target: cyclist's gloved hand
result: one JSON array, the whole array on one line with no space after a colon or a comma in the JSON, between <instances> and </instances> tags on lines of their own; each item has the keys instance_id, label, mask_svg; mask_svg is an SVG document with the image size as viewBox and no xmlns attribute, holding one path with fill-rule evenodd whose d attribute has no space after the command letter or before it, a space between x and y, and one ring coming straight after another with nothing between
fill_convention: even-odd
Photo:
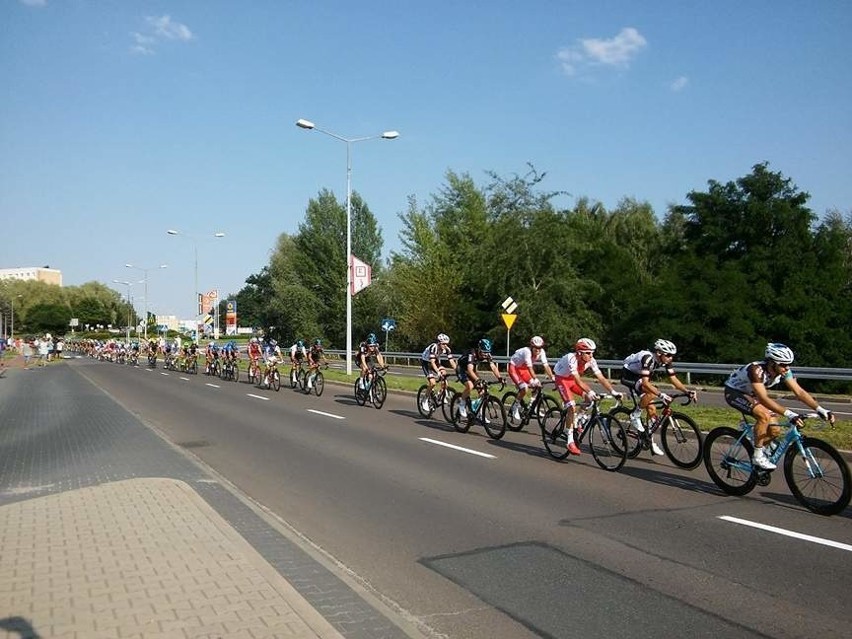
<instances>
[{"instance_id":1,"label":"cyclist's gloved hand","mask_svg":"<svg viewBox=\"0 0 852 639\"><path fill-rule=\"evenodd\" d=\"M669 404L673 401L672 397L665 393L660 393L659 397L665 404Z\"/></svg>"},{"instance_id":2,"label":"cyclist's gloved hand","mask_svg":"<svg viewBox=\"0 0 852 639\"><path fill-rule=\"evenodd\" d=\"M623 397L623 393L617 391L613 391L611 394L613 398L617 400L621 400Z\"/></svg>"},{"instance_id":3,"label":"cyclist's gloved hand","mask_svg":"<svg viewBox=\"0 0 852 639\"><path fill-rule=\"evenodd\" d=\"M597 393L593 390L589 390L585 395L586 399L588 402L592 402L597 401L598 397Z\"/></svg>"},{"instance_id":4,"label":"cyclist's gloved hand","mask_svg":"<svg viewBox=\"0 0 852 639\"><path fill-rule=\"evenodd\" d=\"M694 390L690 390L689 392L688 390L688 395L691 401L693 402L697 402L697 397L698 393Z\"/></svg>"},{"instance_id":5,"label":"cyclist's gloved hand","mask_svg":"<svg viewBox=\"0 0 852 639\"><path fill-rule=\"evenodd\" d=\"M784 416L789 422L798 426L802 426L803 422L802 417L797 413L789 409L784 411Z\"/></svg>"},{"instance_id":6,"label":"cyclist's gloved hand","mask_svg":"<svg viewBox=\"0 0 852 639\"><path fill-rule=\"evenodd\" d=\"M834 416L832 412L819 406L815 409L821 420L832 422L832 424L834 420Z\"/></svg>"}]
</instances>

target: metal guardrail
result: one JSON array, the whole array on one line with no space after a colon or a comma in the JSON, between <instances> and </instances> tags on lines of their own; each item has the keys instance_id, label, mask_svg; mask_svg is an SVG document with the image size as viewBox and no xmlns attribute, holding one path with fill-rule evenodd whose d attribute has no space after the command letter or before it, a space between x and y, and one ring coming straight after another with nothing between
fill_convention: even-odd
<instances>
[{"instance_id":1,"label":"metal guardrail","mask_svg":"<svg viewBox=\"0 0 852 639\"><path fill-rule=\"evenodd\" d=\"M691 374L711 375L727 378L730 373L743 364L723 364L676 361L675 367L678 374L684 374L687 383L691 383ZM833 368L805 367L793 366L797 378L842 381L852 382L852 368ZM392 364L416 367L420 366L421 353L397 352L387 352L382 354L387 362ZM598 365L610 379L619 377L623 362L619 360L599 360ZM326 350L327 355L336 356L344 359L345 351L339 350ZM494 360L505 369L508 358L504 356L494 356Z\"/></svg>"}]
</instances>

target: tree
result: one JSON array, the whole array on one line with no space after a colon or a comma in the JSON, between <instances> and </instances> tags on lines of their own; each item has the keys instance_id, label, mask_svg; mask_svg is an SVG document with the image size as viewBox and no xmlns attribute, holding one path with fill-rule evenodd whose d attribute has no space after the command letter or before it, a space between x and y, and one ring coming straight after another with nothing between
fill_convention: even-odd
<instances>
[{"instance_id":1,"label":"tree","mask_svg":"<svg viewBox=\"0 0 852 639\"><path fill-rule=\"evenodd\" d=\"M67 331L71 317L70 309L65 305L59 304L41 303L29 309L25 327L28 332L39 333L50 333L56 335L62 335Z\"/></svg>"}]
</instances>

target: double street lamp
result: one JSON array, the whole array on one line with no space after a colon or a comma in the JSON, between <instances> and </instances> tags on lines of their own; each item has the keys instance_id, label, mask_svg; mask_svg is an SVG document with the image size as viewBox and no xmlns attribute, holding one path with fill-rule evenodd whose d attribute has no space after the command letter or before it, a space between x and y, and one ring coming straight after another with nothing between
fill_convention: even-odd
<instances>
[{"instance_id":1,"label":"double street lamp","mask_svg":"<svg viewBox=\"0 0 852 639\"><path fill-rule=\"evenodd\" d=\"M145 312L144 327L144 338L147 342L148 314L148 271L156 269L162 269L167 268L168 264L162 264L156 267L143 268L129 263L124 265L126 268L138 270L144 272L145 298L144 296L145 306L144 314Z\"/></svg>"},{"instance_id":2,"label":"double street lamp","mask_svg":"<svg viewBox=\"0 0 852 639\"><path fill-rule=\"evenodd\" d=\"M168 229L167 234L175 236L182 236L192 241L194 249L194 305L196 310L195 315L195 331L194 343L199 344L198 317L199 314L198 305L200 291L198 285L198 239L180 230ZM225 237L225 233L221 232L212 233L212 237L217 238Z\"/></svg>"},{"instance_id":3,"label":"double street lamp","mask_svg":"<svg viewBox=\"0 0 852 639\"><path fill-rule=\"evenodd\" d=\"M346 217L346 260L347 264L346 271L346 375L352 375L352 269L353 268L351 238L351 147L353 143L374 139L383 139L392 140L398 138L400 134L396 131L386 131L380 134L369 136L350 138L344 137L333 132L316 127L313 122L303 119L296 120L296 126L303 129L314 130L346 143L347 174Z\"/></svg>"},{"instance_id":4,"label":"double street lamp","mask_svg":"<svg viewBox=\"0 0 852 639\"><path fill-rule=\"evenodd\" d=\"M130 340L130 334L131 312L132 306L130 292L130 287L134 284L141 283L144 281L133 282L115 279L114 278L113 282L119 284L127 286L127 294L128 314L126 328L126 341L129 342ZM138 338L138 331L137 336Z\"/></svg>"}]
</instances>

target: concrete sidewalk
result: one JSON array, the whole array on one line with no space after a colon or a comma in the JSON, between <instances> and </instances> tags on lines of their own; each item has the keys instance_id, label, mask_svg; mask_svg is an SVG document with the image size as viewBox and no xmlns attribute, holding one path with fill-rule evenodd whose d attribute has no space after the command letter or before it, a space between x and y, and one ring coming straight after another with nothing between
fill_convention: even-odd
<instances>
[{"instance_id":1,"label":"concrete sidewalk","mask_svg":"<svg viewBox=\"0 0 852 639\"><path fill-rule=\"evenodd\" d=\"M162 478L140 478L93 486L0 506L0 613L0 637L139 638L214 637L336 638L341 636L242 537L184 481Z\"/></svg>"}]
</instances>

